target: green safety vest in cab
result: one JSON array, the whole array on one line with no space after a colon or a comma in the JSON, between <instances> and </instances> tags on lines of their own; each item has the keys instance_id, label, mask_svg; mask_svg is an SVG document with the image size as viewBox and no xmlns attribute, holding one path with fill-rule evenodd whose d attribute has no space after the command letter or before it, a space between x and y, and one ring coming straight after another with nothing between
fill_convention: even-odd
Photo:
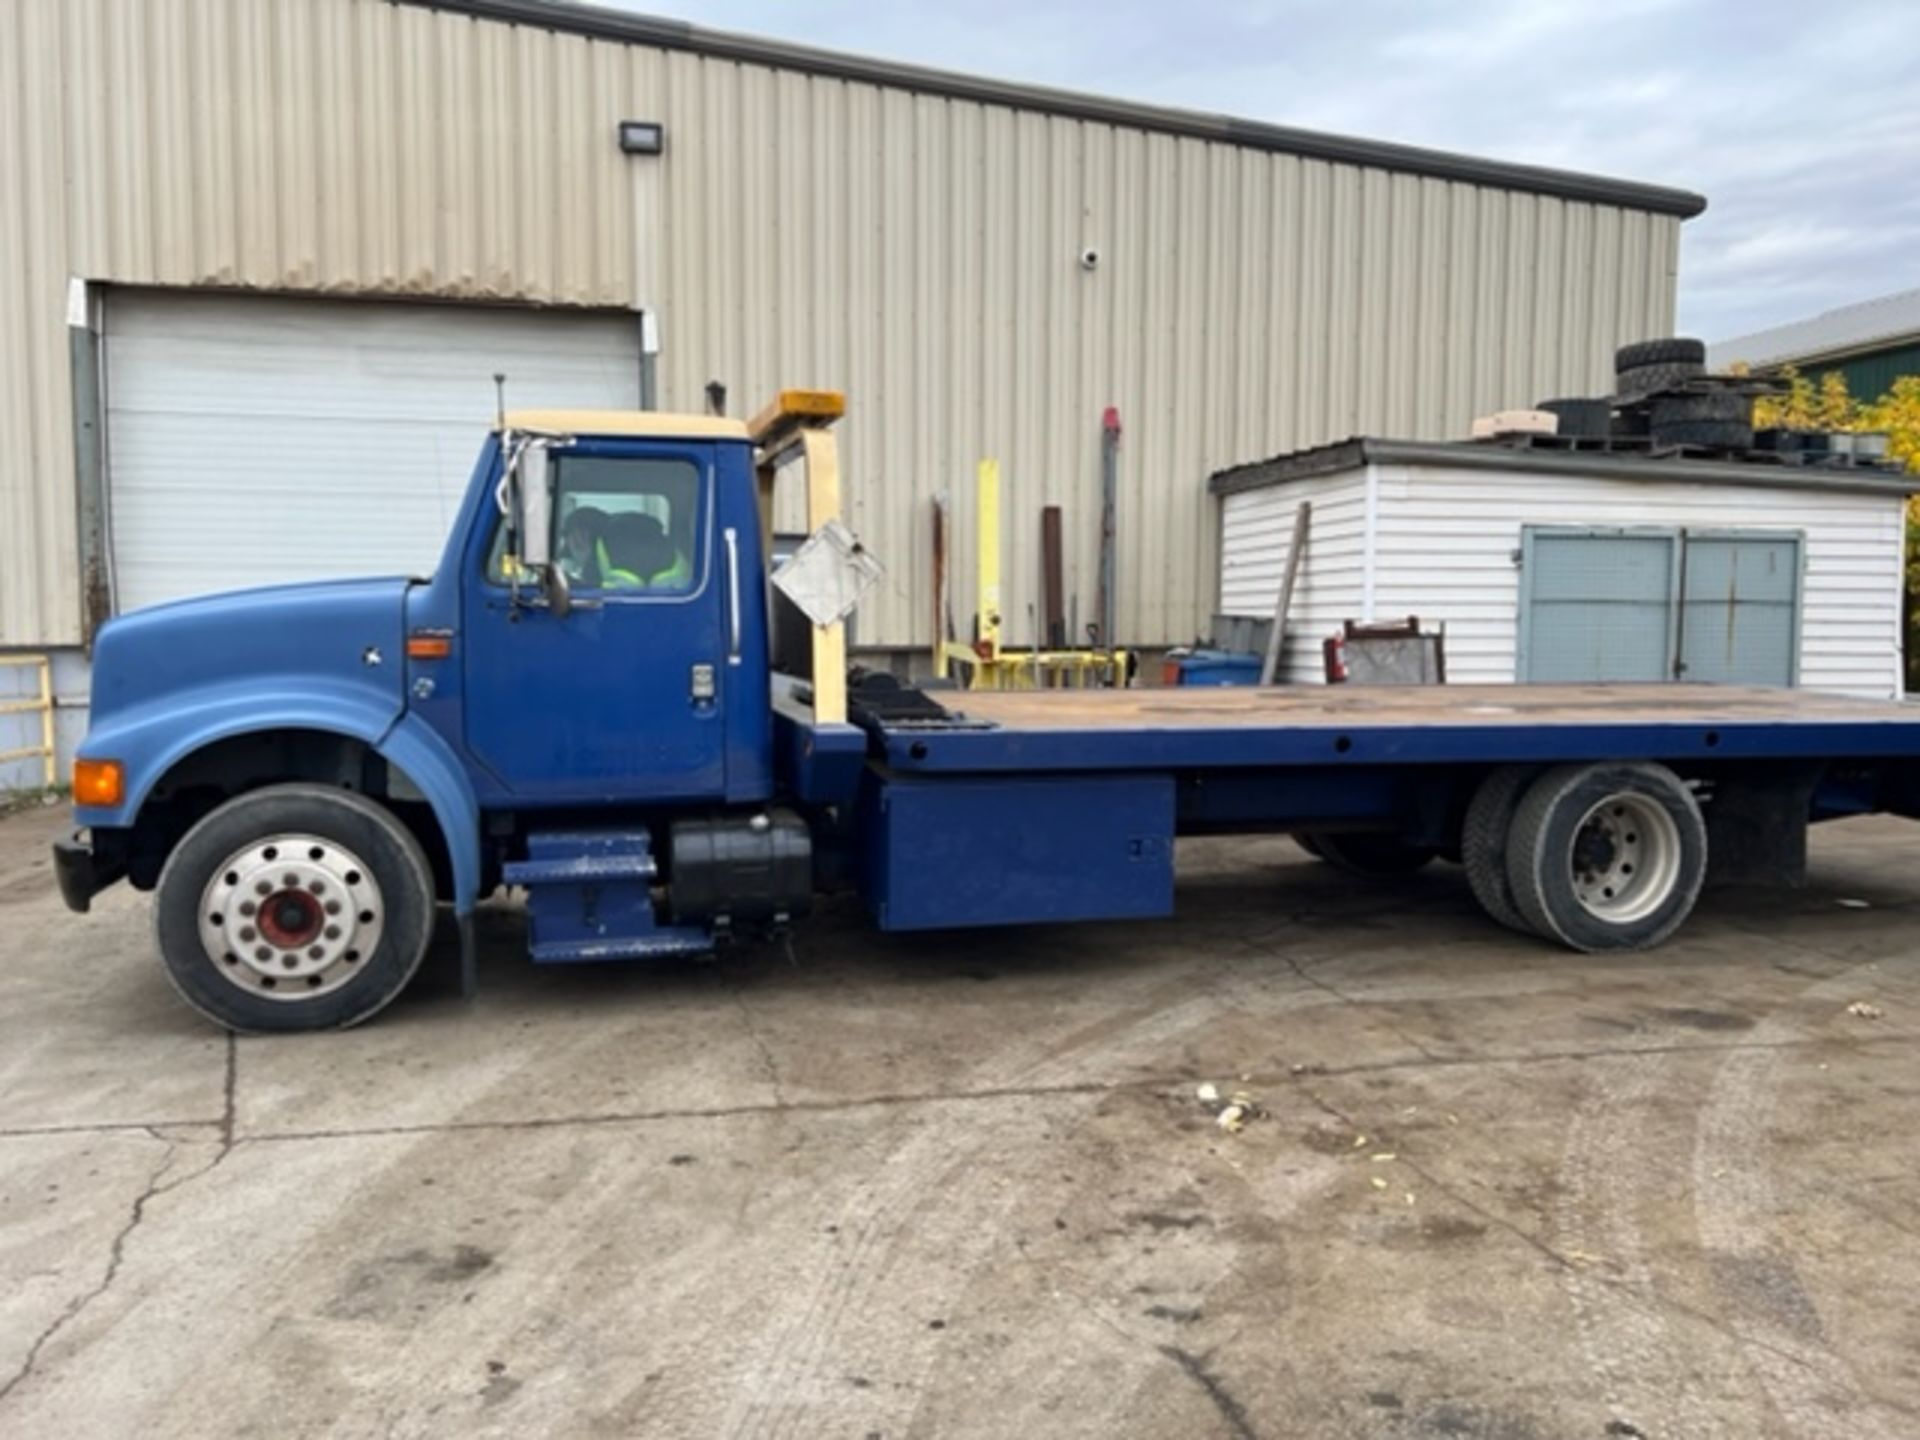
<instances>
[{"instance_id":1,"label":"green safety vest in cab","mask_svg":"<svg viewBox=\"0 0 1920 1440\"><path fill-rule=\"evenodd\" d=\"M691 581L692 569L687 557L675 548L671 564L645 578L635 570L613 564L605 542L596 540L596 558L603 588L612 589L632 589L647 588L682 589Z\"/></svg>"},{"instance_id":2,"label":"green safety vest in cab","mask_svg":"<svg viewBox=\"0 0 1920 1440\"><path fill-rule=\"evenodd\" d=\"M644 584L639 575L630 570L614 565L604 540L595 540L595 557L600 579L602 588L615 589L641 588Z\"/></svg>"}]
</instances>

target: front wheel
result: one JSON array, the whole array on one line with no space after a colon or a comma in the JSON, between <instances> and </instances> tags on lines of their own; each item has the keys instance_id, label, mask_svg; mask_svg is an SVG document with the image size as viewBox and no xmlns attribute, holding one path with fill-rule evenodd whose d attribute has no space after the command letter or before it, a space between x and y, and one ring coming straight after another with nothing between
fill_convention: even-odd
<instances>
[{"instance_id":1,"label":"front wheel","mask_svg":"<svg viewBox=\"0 0 1920 1440\"><path fill-rule=\"evenodd\" d=\"M431 935L435 898L430 867L418 841L390 812L361 795L317 785L287 784L249 792L217 808L192 828L171 853L158 882L155 909L158 944L170 978L184 999L209 1019L236 1032L264 1032L343 1028L372 1016L397 996L422 962Z\"/></svg>"},{"instance_id":2,"label":"front wheel","mask_svg":"<svg viewBox=\"0 0 1920 1440\"><path fill-rule=\"evenodd\" d=\"M1672 934L1692 911L1706 874L1707 832L1698 801L1674 772L1657 764L1611 763L1561 766L1542 774L1526 791L1514 813L1506 850L1507 877L1515 907L1535 931L1585 953L1652 948Z\"/></svg>"}]
</instances>

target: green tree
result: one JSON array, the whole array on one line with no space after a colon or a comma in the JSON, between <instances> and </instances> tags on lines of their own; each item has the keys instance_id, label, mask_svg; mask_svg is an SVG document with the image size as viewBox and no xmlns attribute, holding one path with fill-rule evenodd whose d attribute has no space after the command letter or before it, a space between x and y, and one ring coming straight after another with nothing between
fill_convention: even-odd
<instances>
[{"instance_id":1,"label":"green tree","mask_svg":"<svg viewBox=\"0 0 1920 1440\"><path fill-rule=\"evenodd\" d=\"M1790 385L1784 394L1760 396L1755 402L1753 420L1755 427L1887 434L1889 457L1899 461L1906 473L1920 475L1920 376L1902 376L1877 401L1861 402L1851 396L1843 372L1823 372L1817 383L1789 365L1780 372ZM1920 494L1907 501L1905 535L1905 680L1908 691L1920 691ZM1745 373L1745 366L1736 366L1737 373Z\"/></svg>"}]
</instances>

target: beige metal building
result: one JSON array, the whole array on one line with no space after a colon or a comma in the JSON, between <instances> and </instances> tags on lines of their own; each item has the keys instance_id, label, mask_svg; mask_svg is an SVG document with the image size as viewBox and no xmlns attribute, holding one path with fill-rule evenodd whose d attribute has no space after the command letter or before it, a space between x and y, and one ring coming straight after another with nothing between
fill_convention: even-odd
<instances>
[{"instance_id":1,"label":"beige metal building","mask_svg":"<svg viewBox=\"0 0 1920 1440\"><path fill-rule=\"evenodd\" d=\"M889 572L857 623L863 644L897 649L931 640L930 499L955 498L955 612L970 612L972 465L992 455L1005 470L1008 638L1020 643L1037 590L1039 509L1065 506L1068 592L1093 613L1101 410L1117 405L1125 428L1118 521L1118 638L1146 646L1190 639L1213 607L1215 530L1204 478L1227 464L1359 433L1438 438L1489 407L1605 387L1615 344L1671 329L1679 223L1704 202L1678 191L932 72L541 0L13 0L0 14L0 507L0 647L76 647L112 611L251 580L428 567L504 370L514 402L704 408L716 383L739 414L783 383L845 388L852 520ZM660 154L623 149L621 121L658 122ZM79 698L83 669L67 664L62 689Z\"/></svg>"}]
</instances>

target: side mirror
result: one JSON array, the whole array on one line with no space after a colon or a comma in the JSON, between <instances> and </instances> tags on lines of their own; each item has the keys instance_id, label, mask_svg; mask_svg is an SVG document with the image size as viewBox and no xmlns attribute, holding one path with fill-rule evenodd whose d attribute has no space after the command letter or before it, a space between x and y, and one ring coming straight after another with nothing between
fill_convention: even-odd
<instances>
[{"instance_id":1,"label":"side mirror","mask_svg":"<svg viewBox=\"0 0 1920 1440\"><path fill-rule=\"evenodd\" d=\"M521 450L515 487L518 503L518 533L521 562L539 572L552 564L553 515L550 456L546 443L534 441Z\"/></svg>"},{"instance_id":2,"label":"side mirror","mask_svg":"<svg viewBox=\"0 0 1920 1440\"><path fill-rule=\"evenodd\" d=\"M513 454L499 497L510 530L511 542L510 566L514 574L529 576L538 583L550 613L562 619L573 609L569 581L554 555L554 514L550 449L546 440L529 438Z\"/></svg>"}]
</instances>

